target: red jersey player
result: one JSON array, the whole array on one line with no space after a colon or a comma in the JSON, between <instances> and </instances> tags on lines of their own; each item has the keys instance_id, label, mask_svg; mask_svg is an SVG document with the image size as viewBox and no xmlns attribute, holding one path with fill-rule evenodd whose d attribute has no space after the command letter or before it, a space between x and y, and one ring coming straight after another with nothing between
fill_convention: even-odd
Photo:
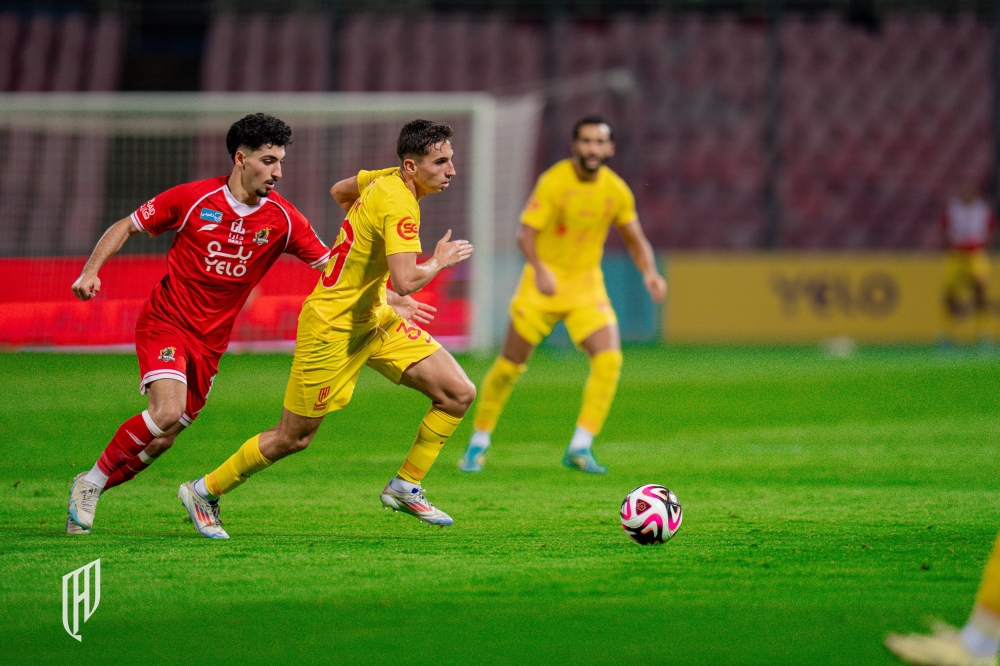
<instances>
[{"instance_id":1,"label":"red jersey player","mask_svg":"<svg viewBox=\"0 0 1000 666\"><path fill-rule=\"evenodd\" d=\"M167 255L167 273L146 300L136 325L136 348L141 374L140 391L148 396L150 408L122 423L91 471L77 475L69 496L67 532L88 533L92 525L97 500L102 491L131 479L173 443L178 433L194 421L207 399L237 315L253 289L283 252L292 254L316 269L323 268L330 254L302 213L273 190L281 175L281 165L292 130L278 118L258 113L240 119L230 128L225 141L234 164L231 175L176 186L146 202L128 217L117 222L103 235L72 288L76 296L85 301L96 295L102 286L97 271L132 236L143 231L155 236L170 230L177 231Z\"/></svg>"}]
</instances>

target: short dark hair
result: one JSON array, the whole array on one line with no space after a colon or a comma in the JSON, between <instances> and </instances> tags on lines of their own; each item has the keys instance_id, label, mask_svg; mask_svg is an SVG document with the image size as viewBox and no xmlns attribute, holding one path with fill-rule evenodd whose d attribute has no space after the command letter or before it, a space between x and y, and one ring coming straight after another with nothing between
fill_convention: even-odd
<instances>
[{"instance_id":1,"label":"short dark hair","mask_svg":"<svg viewBox=\"0 0 1000 666\"><path fill-rule=\"evenodd\" d=\"M573 140L579 139L579 131L581 127L588 125L606 125L609 130L609 139L614 142L614 130L611 124L601 116L597 115L589 115L582 118L575 123L573 127Z\"/></svg>"},{"instance_id":2,"label":"short dark hair","mask_svg":"<svg viewBox=\"0 0 1000 666\"><path fill-rule=\"evenodd\" d=\"M428 154L432 146L436 145L445 141L450 141L454 133L449 124L420 119L416 119L406 123L400 131L397 141L397 154L401 161L407 157L420 157Z\"/></svg>"},{"instance_id":3,"label":"short dark hair","mask_svg":"<svg viewBox=\"0 0 1000 666\"><path fill-rule=\"evenodd\" d=\"M231 157L235 162L235 155L240 146L245 146L255 151L266 145L279 146L286 146L291 144L292 129L278 118L262 113L255 113L243 117L231 126L226 137L226 145Z\"/></svg>"}]
</instances>

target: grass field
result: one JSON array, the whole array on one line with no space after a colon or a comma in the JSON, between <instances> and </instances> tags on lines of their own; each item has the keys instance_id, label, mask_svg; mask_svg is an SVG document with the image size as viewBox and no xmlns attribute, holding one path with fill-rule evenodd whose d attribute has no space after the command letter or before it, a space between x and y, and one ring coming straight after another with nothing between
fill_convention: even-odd
<instances>
[{"instance_id":1,"label":"grass field","mask_svg":"<svg viewBox=\"0 0 1000 666\"><path fill-rule=\"evenodd\" d=\"M0 421L4 454L0 467L0 663L209 664L291 663L436 664L440 663L891 664L880 642L888 630L922 630L930 616L963 623L1000 522L998 456L1000 397L999 362L968 353L943 357L923 349L863 349L851 359L833 359L812 348L743 349L627 348L621 390L595 452L611 470L603 477L585 477L558 464L575 418L587 365L576 353L539 353L514 393L482 475L462 476L455 464L471 430L464 422L426 481L430 497L457 520L444 531L381 509L377 494L403 458L427 401L366 370L350 407L328 419L310 449L260 474L223 502L223 520L233 539L216 543L197 536L175 496L177 485L210 470L249 436L276 422L291 357L280 355L226 356L206 411L171 451L135 481L102 497L93 535L69 538L64 532L67 481L91 464L119 422L142 409L135 360L129 356L0 355ZM618 527L617 510L626 492L643 482L663 483L679 494L685 522L676 539L660 547L639 547ZM98 557L103 561L100 607L74 641L61 628L61 576ZM489 361L463 356L462 363L477 383Z\"/></svg>"}]
</instances>

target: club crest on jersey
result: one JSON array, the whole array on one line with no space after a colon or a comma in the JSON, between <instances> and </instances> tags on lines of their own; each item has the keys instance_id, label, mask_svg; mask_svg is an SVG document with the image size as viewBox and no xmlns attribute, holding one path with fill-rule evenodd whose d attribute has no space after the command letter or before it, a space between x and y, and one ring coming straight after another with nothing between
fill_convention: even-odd
<instances>
[{"instance_id":1,"label":"club crest on jersey","mask_svg":"<svg viewBox=\"0 0 1000 666\"><path fill-rule=\"evenodd\" d=\"M158 360L166 362L173 362L176 360L175 356L176 352L176 348L173 346L169 346L162 349L158 357Z\"/></svg>"},{"instance_id":2,"label":"club crest on jersey","mask_svg":"<svg viewBox=\"0 0 1000 666\"><path fill-rule=\"evenodd\" d=\"M217 224L222 222L222 212L206 208L202 208L200 214L200 219L204 221L212 222Z\"/></svg>"},{"instance_id":3,"label":"club crest on jersey","mask_svg":"<svg viewBox=\"0 0 1000 666\"><path fill-rule=\"evenodd\" d=\"M418 225L411 217L407 216L400 220L397 225L397 232L399 236L405 240L413 240L417 237L419 229Z\"/></svg>"},{"instance_id":4,"label":"club crest on jersey","mask_svg":"<svg viewBox=\"0 0 1000 666\"><path fill-rule=\"evenodd\" d=\"M259 245L262 245L269 242L270 227L266 227L255 232L253 240Z\"/></svg>"}]
</instances>

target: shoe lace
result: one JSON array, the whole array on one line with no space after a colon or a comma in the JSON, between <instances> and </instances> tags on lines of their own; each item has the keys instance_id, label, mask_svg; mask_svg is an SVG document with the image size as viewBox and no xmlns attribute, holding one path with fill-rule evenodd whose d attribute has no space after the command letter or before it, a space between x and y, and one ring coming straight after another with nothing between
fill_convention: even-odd
<instances>
[{"instance_id":1,"label":"shoe lace","mask_svg":"<svg viewBox=\"0 0 1000 666\"><path fill-rule=\"evenodd\" d=\"M417 500L423 503L432 508L434 508L432 503L428 500L426 498L424 494L424 490L422 486L418 486L415 493L411 492L408 498L412 500Z\"/></svg>"},{"instance_id":2,"label":"shoe lace","mask_svg":"<svg viewBox=\"0 0 1000 666\"><path fill-rule=\"evenodd\" d=\"M83 511L90 514L93 514L98 499L102 489L95 487L87 487L82 490L79 499L79 504Z\"/></svg>"},{"instance_id":3,"label":"shoe lace","mask_svg":"<svg viewBox=\"0 0 1000 666\"><path fill-rule=\"evenodd\" d=\"M221 526L222 522L220 516L220 506L217 500L216 502L207 502L209 508L209 512L213 520L213 524L216 526Z\"/></svg>"}]
</instances>

